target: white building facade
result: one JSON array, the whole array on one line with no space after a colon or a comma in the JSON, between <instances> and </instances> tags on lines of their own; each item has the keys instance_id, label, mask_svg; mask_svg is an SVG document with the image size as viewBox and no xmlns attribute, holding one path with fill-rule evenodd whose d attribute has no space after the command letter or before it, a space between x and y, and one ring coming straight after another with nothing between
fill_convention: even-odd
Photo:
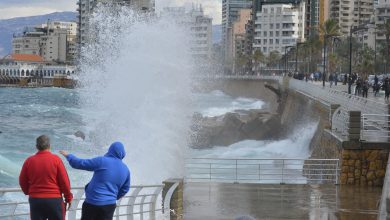
<instances>
[{"instance_id":1,"label":"white building facade","mask_svg":"<svg viewBox=\"0 0 390 220\"><path fill-rule=\"evenodd\" d=\"M100 3L105 4L105 3L112 4L118 4L134 8L135 9L143 11L154 12L155 8L155 0L133 0L135 1L127 0L79 0L78 3L78 30L77 35L78 43L80 47L84 46L88 41L89 25L89 18L91 17L95 7Z\"/></svg>"},{"instance_id":2,"label":"white building facade","mask_svg":"<svg viewBox=\"0 0 390 220\"><path fill-rule=\"evenodd\" d=\"M268 55L272 51L277 51L283 54L286 47L290 46L294 46L299 42L305 42L305 2L302 1L299 5L294 6L290 4L277 4L263 5L262 11L256 13L255 28L255 33L253 45L253 50L260 50L263 54Z\"/></svg>"},{"instance_id":3,"label":"white building facade","mask_svg":"<svg viewBox=\"0 0 390 220\"><path fill-rule=\"evenodd\" d=\"M210 58L212 54L212 18L205 16L202 7L196 7L187 12L184 7L168 7L163 9L161 16L172 16L178 23L183 25L190 30L191 38L191 44L190 46L192 54L197 58Z\"/></svg>"},{"instance_id":4,"label":"white building facade","mask_svg":"<svg viewBox=\"0 0 390 220\"><path fill-rule=\"evenodd\" d=\"M15 54L30 54L39 55L44 58L45 61L52 62L59 62L63 63L68 62L72 62L75 60L77 51L76 48L76 36L77 24L74 22L51 22L34 28L33 30L24 32L23 34L18 36L14 36L12 43L13 48L12 53Z\"/></svg>"}]
</instances>

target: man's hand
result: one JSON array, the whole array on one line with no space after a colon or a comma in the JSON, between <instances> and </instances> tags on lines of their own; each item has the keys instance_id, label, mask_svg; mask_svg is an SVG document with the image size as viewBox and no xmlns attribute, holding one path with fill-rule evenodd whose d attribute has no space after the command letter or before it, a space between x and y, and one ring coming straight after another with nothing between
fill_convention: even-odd
<instances>
[{"instance_id":1,"label":"man's hand","mask_svg":"<svg viewBox=\"0 0 390 220\"><path fill-rule=\"evenodd\" d=\"M60 150L59 153L65 157L69 156L68 155L68 152L64 151L65 150Z\"/></svg>"},{"instance_id":2,"label":"man's hand","mask_svg":"<svg viewBox=\"0 0 390 220\"><path fill-rule=\"evenodd\" d=\"M68 210L69 211L71 207L71 202L66 202L65 205L66 210Z\"/></svg>"}]
</instances>

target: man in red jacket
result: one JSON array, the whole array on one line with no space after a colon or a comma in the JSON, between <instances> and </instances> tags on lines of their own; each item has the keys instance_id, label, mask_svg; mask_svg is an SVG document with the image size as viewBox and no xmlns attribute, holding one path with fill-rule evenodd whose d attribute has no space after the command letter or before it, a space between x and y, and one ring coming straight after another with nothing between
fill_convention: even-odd
<instances>
[{"instance_id":1,"label":"man in red jacket","mask_svg":"<svg viewBox=\"0 0 390 220\"><path fill-rule=\"evenodd\" d=\"M45 134L36 138L36 147L38 151L36 154L30 157L24 162L19 178L19 183L24 193L29 196L30 212L31 220L65 220L65 216L66 208L70 207L73 196L70 190L70 182L65 168L60 158L50 152L50 140ZM65 200L64 204L63 196Z\"/></svg>"}]
</instances>

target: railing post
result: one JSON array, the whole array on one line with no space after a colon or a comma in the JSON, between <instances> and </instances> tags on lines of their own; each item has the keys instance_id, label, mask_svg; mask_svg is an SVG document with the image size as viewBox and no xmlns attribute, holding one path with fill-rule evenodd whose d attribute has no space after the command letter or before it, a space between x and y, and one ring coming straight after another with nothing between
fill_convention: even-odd
<instances>
[{"instance_id":1,"label":"railing post","mask_svg":"<svg viewBox=\"0 0 390 220\"><path fill-rule=\"evenodd\" d=\"M338 185L339 183L339 168L338 170L339 166L339 160L337 160L336 163L336 168L335 166L336 171L335 169L336 173L335 171L336 175L335 184Z\"/></svg>"},{"instance_id":2,"label":"railing post","mask_svg":"<svg viewBox=\"0 0 390 220\"><path fill-rule=\"evenodd\" d=\"M258 166L259 164L258 169L259 167L258 175L259 173L259 183L261 180L261 165L259 162Z\"/></svg>"},{"instance_id":3,"label":"railing post","mask_svg":"<svg viewBox=\"0 0 390 220\"><path fill-rule=\"evenodd\" d=\"M210 162L209 167L209 182L211 182L211 177L212 173L211 172L211 168L212 164Z\"/></svg>"},{"instance_id":4,"label":"railing post","mask_svg":"<svg viewBox=\"0 0 390 220\"><path fill-rule=\"evenodd\" d=\"M238 183L238 170L237 163L238 165L238 161L236 158L235 163L235 183Z\"/></svg>"},{"instance_id":5,"label":"railing post","mask_svg":"<svg viewBox=\"0 0 390 220\"><path fill-rule=\"evenodd\" d=\"M163 182L164 185L162 195L163 201L165 201L167 196L171 196L169 203L170 204L163 204L163 206L169 205L169 209L170 220L182 220L183 218L183 179L169 179ZM170 188L175 186L177 183L177 187L173 190L172 195L169 195ZM164 211L166 207L163 207Z\"/></svg>"},{"instance_id":6,"label":"railing post","mask_svg":"<svg viewBox=\"0 0 390 220\"><path fill-rule=\"evenodd\" d=\"M281 184L284 184L284 159L282 159L282 179Z\"/></svg>"}]
</instances>

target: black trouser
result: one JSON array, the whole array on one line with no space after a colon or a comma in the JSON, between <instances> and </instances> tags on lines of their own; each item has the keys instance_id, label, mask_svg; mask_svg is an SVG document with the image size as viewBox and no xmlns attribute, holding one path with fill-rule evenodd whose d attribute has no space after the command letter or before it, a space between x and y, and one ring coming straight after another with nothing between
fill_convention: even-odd
<instances>
[{"instance_id":1,"label":"black trouser","mask_svg":"<svg viewBox=\"0 0 390 220\"><path fill-rule=\"evenodd\" d=\"M116 204L114 204L99 206L93 205L86 202L84 202L82 206L82 215L81 220L112 220L113 216L116 206Z\"/></svg>"},{"instance_id":2,"label":"black trouser","mask_svg":"<svg viewBox=\"0 0 390 220\"><path fill-rule=\"evenodd\" d=\"M64 202L62 198L29 198L30 208L30 212L31 220L65 220L65 206Z\"/></svg>"}]
</instances>

